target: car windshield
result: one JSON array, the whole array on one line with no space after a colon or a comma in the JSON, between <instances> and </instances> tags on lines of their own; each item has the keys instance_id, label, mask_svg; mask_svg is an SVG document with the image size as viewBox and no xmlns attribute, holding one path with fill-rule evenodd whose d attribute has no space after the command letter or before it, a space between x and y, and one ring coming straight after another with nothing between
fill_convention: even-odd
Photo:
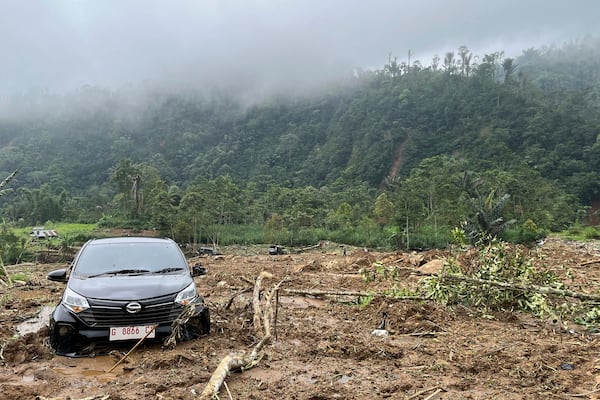
<instances>
[{"instance_id":1,"label":"car windshield","mask_svg":"<svg viewBox=\"0 0 600 400\"><path fill-rule=\"evenodd\" d=\"M162 273L175 272L188 269L187 261L175 244L171 243L137 243L105 243L99 244L91 243L83 249L77 260L74 272L84 276L93 276L107 274Z\"/></svg>"}]
</instances>

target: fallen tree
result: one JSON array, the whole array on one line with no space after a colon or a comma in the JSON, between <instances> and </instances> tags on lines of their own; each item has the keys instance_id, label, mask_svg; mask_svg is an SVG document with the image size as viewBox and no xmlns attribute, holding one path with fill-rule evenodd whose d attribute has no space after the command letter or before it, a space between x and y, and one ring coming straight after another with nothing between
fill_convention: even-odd
<instances>
[{"instance_id":1,"label":"fallen tree","mask_svg":"<svg viewBox=\"0 0 600 400\"><path fill-rule=\"evenodd\" d=\"M532 284L527 285L491 280L471 278L463 275L443 274L439 277L441 282L445 281L462 282L470 283L480 285L487 285L505 289L509 289L526 292L533 292L541 294L548 294L574 298L585 301L600 302L600 296L576 292L571 290L559 289L551 287Z\"/></svg>"},{"instance_id":2,"label":"fallen tree","mask_svg":"<svg viewBox=\"0 0 600 400\"><path fill-rule=\"evenodd\" d=\"M232 352L225 356L216 368L204 389L200 395L200 399L205 400L211 399L217 397L221 387L230 373L236 370L240 370L249 369L257 365L262 357L261 352L266 344L270 342L272 337L271 328L275 313L274 310L277 306L272 304L274 296L278 293L280 285L285 281L281 281L272 288L264 298L266 299L261 303L261 286L264 279L273 278L270 273L263 271L258 276L255 283L252 302L254 311L254 317L253 321L256 337L260 339L249 354L244 351L238 351Z\"/></svg>"}]
</instances>

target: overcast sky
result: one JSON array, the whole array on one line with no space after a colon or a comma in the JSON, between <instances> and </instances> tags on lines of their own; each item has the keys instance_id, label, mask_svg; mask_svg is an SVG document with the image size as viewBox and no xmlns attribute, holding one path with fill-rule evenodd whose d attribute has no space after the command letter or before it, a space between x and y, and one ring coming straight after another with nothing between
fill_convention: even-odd
<instances>
[{"instance_id":1,"label":"overcast sky","mask_svg":"<svg viewBox=\"0 0 600 400\"><path fill-rule=\"evenodd\" d=\"M526 48L578 39L586 35L600 36L600 0L594 0L330 0L5 0L0 0L0 94L34 88L55 91L69 90L88 84L114 88L142 82L161 85L176 84L199 86L208 83L227 84L239 82L255 87L278 87L283 84L306 85L317 84L336 76L350 74L353 68L382 68L390 53L405 61L409 50L424 64L429 64L434 53L442 56L464 44L477 55L500 50L513 57Z\"/></svg>"}]
</instances>

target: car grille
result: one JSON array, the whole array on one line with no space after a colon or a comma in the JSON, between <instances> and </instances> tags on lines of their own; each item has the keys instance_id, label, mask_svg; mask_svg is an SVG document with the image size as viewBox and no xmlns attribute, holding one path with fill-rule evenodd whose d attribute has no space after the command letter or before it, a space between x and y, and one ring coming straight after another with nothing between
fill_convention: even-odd
<instances>
[{"instance_id":1,"label":"car grille","mask_svg":"<svg viewBox=\"0 0 600 400\"><path fill-rule=\"evenodd\" d=\"M142 305L141 309L138 313L132 314L126 311L126 305L132 302L120 300L116 301L110 300L87 298L90 308L77 315L87 325L93 327L107 327L158 324L165 323L170 323L177 318L183 309L182 306L174 302L175 295L169 295L136 301Z\"/></svg>"}]
</instances>

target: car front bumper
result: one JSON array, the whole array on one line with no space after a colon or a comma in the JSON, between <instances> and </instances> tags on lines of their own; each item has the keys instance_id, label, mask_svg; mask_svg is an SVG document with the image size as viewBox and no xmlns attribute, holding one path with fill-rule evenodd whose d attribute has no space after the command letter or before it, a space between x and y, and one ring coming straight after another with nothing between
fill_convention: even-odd
<instances>
[{"instance_id":1,"label":"car front bumper","mask_svg":"<svg viewBox=\"0 0 600 400\"><path fill-rule=\"evenodd\" d=\"M173 329L173 323L185 308L174 303L174 310L169 313L169 318L160 320L152 321L143 316L137 318L130 316L125 325L123 316L118 316L113 323L106 321L92 325L87 324L79 315L73 313L61 303L55 309L50 318L50 344L57 354L69 355L85 349L92 343L108 343L110 339L110 329L114 327L137 326L156 326L153 341L158 341L170 335ZM194 326L202 326L202 321L209 320L208 309L201 298L197 297L194 303L194 313L187 322ZM123 306L122 312L126 313Z\"/></svg>"}]
</instances>

